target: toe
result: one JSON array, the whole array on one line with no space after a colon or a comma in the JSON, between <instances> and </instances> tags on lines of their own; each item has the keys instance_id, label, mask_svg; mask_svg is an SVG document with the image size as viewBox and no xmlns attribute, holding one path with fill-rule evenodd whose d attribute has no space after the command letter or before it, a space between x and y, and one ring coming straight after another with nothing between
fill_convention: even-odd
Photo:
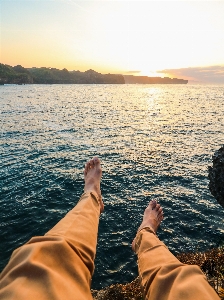
<instances>
[{"instance_id":1,"label":"toe","mask_svg":"<svg viewBox=\"0 0 224 300\"><path fill-rule=\"evenodd\" d=\"M164 218L163 214L162 213L159 217L159 219L161 222Z\"/></svg>"},{"instance_id":2,"label":"toe","mask_svg":"<svg viewBox=\"0 0 224 300\"><path fill-rule=\"evenodd\" d=\"M163 211L159 212L157 217L158 217L159 220L162 216L163 218L163 212L161 212Z\"/></svg>"},{"instance_id":3,"label":"toe","mask_svg":"<svg viewBox=\"0 0 224 300\"><path fill-rule=\"evenodd\" d=\"M162 213L163 211L162 207L161 206L158 210L158 213Z\"/></svg>"},{"instance_id":4,"label":"toe","mask_svg":"<svg viewBox=\"0 0 224 300\"><path fill-rule=\"evenodd\" d=\"M101 164L100 163L100 161L98 157L94 157L93 160L95 165Z\"/></svg>"},{"instance_id":5,"label":"toe","mask_svg":"<svg viewBox=\"0 0 224 300\"><path fill-rule=\"evenodd\" d=\"M160 206L160 204L157 203L155 208L157 212L158 210L159 212Z\"/></svg>"},{"instance_id":6,"label":"toe","mask_svg":"<svg viewBox=\"0 0 224 300\"><path fill-rule=\"evenodd\" d=\"M152 210L155 208L157 203L156 200L152 200L151 202L150 200L149 207L151 207Z\"/></svg>"},{"instance_id":7,"label":"toe","mask_svg":"<svg viewBox=\"0 0 224 300\"><path fill-rule=\"evenodd\" d=\"M88 172L90 168L90 161L88 161L85 165L84 174L86 175Z\"/></svg>"},{"instance_id":8,"label":"toe","mask_svg":"<svg viewBox=\"0 0 224 300\"><path fill-rule=\"evenodd\" d=\"M162 216L163 218L163 210L160 206L160 208L158 212L158 216L161 217Z\"/></svg>"}]
</instances>

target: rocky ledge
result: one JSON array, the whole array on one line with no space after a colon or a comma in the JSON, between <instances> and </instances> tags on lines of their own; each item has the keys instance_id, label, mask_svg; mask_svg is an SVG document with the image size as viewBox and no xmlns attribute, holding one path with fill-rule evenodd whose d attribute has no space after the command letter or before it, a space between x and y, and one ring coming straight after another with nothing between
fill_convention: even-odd
<instances>
[{"instance_id":1,"label":"rocky ledge","mask_svg":"<svg viewBox=\"0 0 224 300\"><path fill-rule=\"evenodd\" d=\"M221 300L224 300L224 247L219 247L221 248L212 249L206 252L190 253L184 253L177 255L177 258L183 263L195 265L198 265L206 276L209 283L216 291L220 297ZM140 281L138 277L130 283L126 284L115 284L98 291L99 290L92 290L92 295L94 300L143 300L142 290L141 292Z\"/></svg>"}]
</instances>

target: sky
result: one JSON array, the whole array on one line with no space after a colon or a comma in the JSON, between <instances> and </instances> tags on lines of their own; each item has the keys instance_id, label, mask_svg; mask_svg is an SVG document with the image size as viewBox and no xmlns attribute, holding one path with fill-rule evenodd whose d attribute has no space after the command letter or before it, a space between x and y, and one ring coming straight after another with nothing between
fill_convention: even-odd
<instances>
[{"instance_id":1,"label":"sky","mask_svg":"<svg viewBox=\"0 0 224 300\"><path fill-rule=\"evenodd\" d=\"M12 66L21 65L27 68L32 67L51 67L62 69L85 71L91 69L103 73L112 73L153 76L167 76L188 79L192 82L219 83L224 83L224 0L220 1L180 1L140 0L130 1L124 0L102 1L90 0L0 0L0 62Z\"/></svg>"}]
</instances>

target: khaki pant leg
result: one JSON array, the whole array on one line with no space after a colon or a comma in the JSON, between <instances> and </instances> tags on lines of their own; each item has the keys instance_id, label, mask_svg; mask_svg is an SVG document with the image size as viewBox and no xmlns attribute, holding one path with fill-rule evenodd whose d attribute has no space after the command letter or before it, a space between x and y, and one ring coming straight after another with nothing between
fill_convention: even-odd
<instances>
[{"instance_id":1,"label":"khaki pant leg","mask_svg":"<svg viewBox=\"0 0 224 300\"><path fill-rule=\"evenodd\" d=\"M2 272L0 276L0 299L9 300L7 299L25 300L29 300L33 299L38 300L71 300L69 299L85 300L92 299L90 289L91 279L94 269L94 261L96 250L99 217L100 213L100 206L97 196L93 193L84 193L76 206L53 228L43 236L33 238L26 244L14 251L8 264Z\"/></svg>"},{"instance_id":2,"label":"khaki pant leg","mask_svg":"<svg viewBox=\"0 0 224 300\"><path fill-rule=\"evenodd\" d=\"M138 232L135 239L135 251L138 257L138 266L141 283L145 297L145 299L154 300L220 300L217 294L209 284L204 275L198 266L182 264L167 248L164 243L162 243L154 233L152 229L147 227Z\"/></svg>"}]
</instances>

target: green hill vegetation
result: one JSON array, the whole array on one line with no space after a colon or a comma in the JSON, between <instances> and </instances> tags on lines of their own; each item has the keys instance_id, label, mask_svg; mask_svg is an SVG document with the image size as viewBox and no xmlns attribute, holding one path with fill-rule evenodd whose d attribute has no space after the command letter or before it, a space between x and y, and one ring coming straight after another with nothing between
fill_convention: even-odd
<instances>
[{"instance_id":1,"label":"green hill vegetation","mask_svg":"<svg viewBox=\"0 0 224 300\"><path fill-rule=\"evenodd\" d=\"M54 68L44 68L46 67L38 68L30 68L26 69L20 65L13 67L8 65L0 64L0 84L55 84L124 84L125 82L123 76L118 74L103 74L90 70L84 72L76 71L71 71L71 72L66 69L61 70Z\"/></svg>"},{"instance_id":2,"label":"green hill vegetation","mask_svg":"<svg viewBox=\"0 0 224 300\"><path fill-rule=\"evenodd\" d=\"M11 83L18 84L33 83L33 79L32 76L28 70L19 65L14 67L12 67L8 65L0 64L0 84Z\"/></svg>"}]
</instances>

